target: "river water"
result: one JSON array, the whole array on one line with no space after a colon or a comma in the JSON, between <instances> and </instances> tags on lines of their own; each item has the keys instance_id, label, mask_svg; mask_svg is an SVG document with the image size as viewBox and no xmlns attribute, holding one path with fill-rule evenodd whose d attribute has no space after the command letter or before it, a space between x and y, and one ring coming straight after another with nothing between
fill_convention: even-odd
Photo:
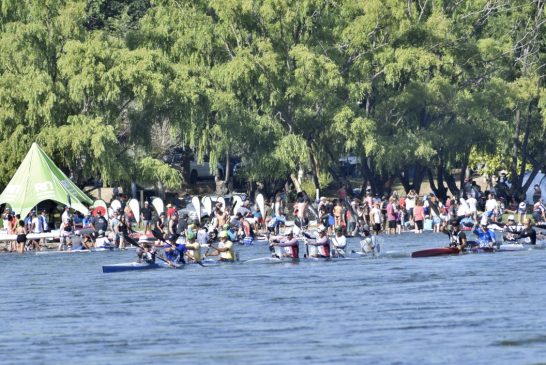
<instances>
[{"instance_id":1,"label":"river water","mask_svg":"<svg viewBox=\"0 0 546 365\"><path fill-rule=\"evenodd\" d=\"M406 232L400 236L382 236L383 250L391 252L383 258L291 264L241 264L206 267L193 266L178 270L160 270L106 274L101 273L101 265L133 261L134 251L46 256L0 254L0 364L300 364L375 364L535 364L546 361L546 260L546 250L413 259L408 256L413 250L444 245L447 236L429 233L418 236ZM266 244L237 247L242 260L269 255ZM351 239L348 246L356 249L359 241Z\"/></svg>"}]
</instances>

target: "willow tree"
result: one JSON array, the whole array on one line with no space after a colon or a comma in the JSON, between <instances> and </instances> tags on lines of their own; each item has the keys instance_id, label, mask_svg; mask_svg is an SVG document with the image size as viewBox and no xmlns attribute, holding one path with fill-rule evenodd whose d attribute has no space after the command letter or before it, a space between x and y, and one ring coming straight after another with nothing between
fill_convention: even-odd
<instances>
[{"instance_id":1,"label":"willow tree","mask_svg":"<svg viewBox=\"0 0 546 365\"><path fill-rule=\"evenodd\" d=\"M464 11L448 2L393 1L346 2L344 12L350 21L343 31L343 47L348 55L348 80L352 100L360 105L360 118L354 120L353 130L362 137L358 140L348 137L349 146L358 150L363 154L365 177L376 184L375 188L381 190L386 182L398 177L406 189L413 187L419 189L421 179L428 175L434 190L444 197L448 187L454 195L459 189L450 173L452 168L466 169L472 147L491 148L489 141L498 138L499 120L492 111L496 108L491 101L500 96L497 83L487 74L489 62L476 25L464 16L469 12L470 0ZM409 167L413 167L414 183L409 180Z\"/></svg>"},{"instance_id":2,"label":"willow tree","mask_svg":"<svg viewBox=\"0 0 546 365\"><path fill-rule=\"evenodd\" d=\"M145 113L160 103L166 81L170 79L169 65L162 63L156 54L140 49L129 49L123 39L104 31L87 29L88 15L85 1L59 1L47 2L29 2L22 4L9 20L1 24L2 52L0 59L1 86L0 97L0 137L9 151L3 158L1 166L3 179L8 179L32 142L37 140L80 184L92 177L101 177L105 183L116 181L127 182L141 175L140 151L146 148L145 143L137 147L136 143L146 138L150 125L142 122ZM172 170L170 182L176 181L176 172ZM171 187L179 187L179 182Z\"/></svg>"}]
</instances>

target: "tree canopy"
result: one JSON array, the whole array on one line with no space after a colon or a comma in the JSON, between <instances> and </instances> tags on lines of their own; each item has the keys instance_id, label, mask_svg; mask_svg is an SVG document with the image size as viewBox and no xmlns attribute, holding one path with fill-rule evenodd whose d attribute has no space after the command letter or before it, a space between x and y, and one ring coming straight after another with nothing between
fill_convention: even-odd
<instances>
[{"instance_id":1,"label":"tree canopy","mask_svg":"<svg viewBox=\"0 0 546 365\"><path fill-rule=\"evenodd\" d=\"M163 183L167 188L178 189L183 181L179 173L162 162L160 157L174 145L193 149L200 160L208 154L212 166L233 156L241 156L246 178L255 181L285 180L301 169L309 173L316 188L321 188L321 174L336 176L339 157L349 154L360 157L362 177L380 192L398 178L406 188L419 187L423 178L429 178L436 193L459 192L468 167L480 163L488 172L503 168L509 170L515 194L525 189L523 175L529 169L535 174L546 165L546 151L541 144L546 136L546 28L546 0L368 0L143 0L135 1L73 0L23 1L7 0L0 2L0 140L4 148L0 158L0 187L7 183L33 141L38 141L57 163L79 183L99 176L106 184L116 182ZM460 182L452 176L453 169L461 169Z\"/></svg>"}]
</instances>

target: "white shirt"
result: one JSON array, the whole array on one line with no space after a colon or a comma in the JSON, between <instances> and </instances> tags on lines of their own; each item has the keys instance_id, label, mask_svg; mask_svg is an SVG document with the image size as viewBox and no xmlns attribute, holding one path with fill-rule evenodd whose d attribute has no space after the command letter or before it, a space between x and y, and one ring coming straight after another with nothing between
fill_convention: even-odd
<instances>
[{"instance_id":1,"label":"white shirt","mask_svg":"<svg viewBox=\"0 0 546 365\"><path fill-rule=\"evenodd\" d=\"M468 205L470 213L474 213L477 212L477 200L473 197L471 197L467 199L466 202Z\"/></svg>"},{"instance_id":2,"label":"white shirt","mask_svg":"<svg viewBox=\"0 0 546 365\"><path fill-rule=\"evenodd\" d=\"M33 217L32 222L33 228L33 232L36 233L42 233L40 225L38 219L38 217Z\"/></svg>"},{"instance_id":3,"label":"white shirt","mask_svg":"<svg viewBox=\"0 0 546 365\"><path fill-rule=\"evenodd\" d=\"M68 210L65 210L62 214L62 223L67 223L70 218L70 214Z\"/></svg>"},{"instance_id":4,"label":"white shirt","mask_svg":"<svg viewBox=\"0 0 546 365\"><path fill-rule=\"evenodd\" d=\"M413 209L415 207L415 203L416 201L415 197L407 197L406 200L406 209Z\"/></svg>"},{"instance_id":5,"label":"white shirt","mask_svg":"<svg viewBox=\"0 0 546 365\"><path fill-rule=\"evenodd\" d=\"M332 239L331 241L337 249L338 248L345 248L346 246L346 237L342 235L340 236L335 235Z\"/></svg>"},{"instance_id":6,"label":"white shirt","mask_svg":"<svg viewBox=\"0 0 546 365\"><path fill-rule=\"evenodd\" d=\"M497 201L494 199L489 199L486 201L485 210L488 211L494 211L497 207Z\"/></svg>"},{"instance_id":7,"label":"white shirt","mask_svg":"<svg viewBox=\"0 0 546 365\"><path fill-rule=\"evenodd\" d=\"M457 212L457 216L463 216L468 213L469 213L469 207L466 202L462 197L460 200L460 202Z\"/></svg>"}]
</instances>

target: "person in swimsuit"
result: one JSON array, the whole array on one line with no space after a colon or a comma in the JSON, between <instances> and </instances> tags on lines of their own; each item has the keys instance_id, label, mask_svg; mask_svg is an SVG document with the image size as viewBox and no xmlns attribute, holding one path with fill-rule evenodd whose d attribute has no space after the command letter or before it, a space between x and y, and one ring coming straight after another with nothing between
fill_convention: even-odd
<instances>
[{"instance_id":1,"label":"person in swimsuit","mask_svg":"<svg viewBox=\"0 0 546 365\"><path fill-rule=\"evenodd\" d=\"M20 253L23 253L24 251L27 239L27 231L25 227L25 224L23 220L20 220L16 229L15 228L16 240L16 251Z\"/></svg>"}]
</instances>

